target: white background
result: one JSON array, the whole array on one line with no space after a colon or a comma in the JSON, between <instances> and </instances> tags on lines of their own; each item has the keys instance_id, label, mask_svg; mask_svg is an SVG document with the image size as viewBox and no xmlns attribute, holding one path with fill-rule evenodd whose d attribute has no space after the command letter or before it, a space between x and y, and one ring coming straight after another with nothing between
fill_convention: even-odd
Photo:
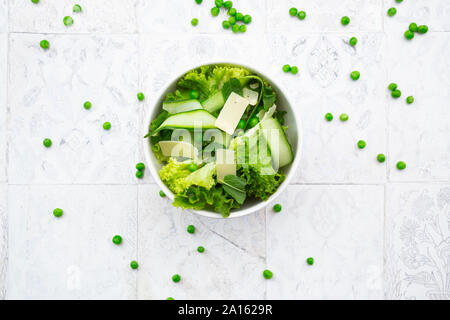
<instances>
[{"instance_id":1,"label":"white background","mask_svg":"<svg viewBox=\"0 0 450 320\"><path fill-rule=\"evenodd\" d=\"M406 0L399 4L392 0L314 0L292 1L268 0L233 0L235 8L254 17L245 34L236 34L222 29L225 12L215 19L210 14L213 0L205 0L199 7L194 0L78 0L84 11L80 14L71 13L75 0L41 0L37 6L29 0L0 0L0 298L106 298L129 299L255 298L434 299L450 298L450 4L448 0ZM140 140L145 130L143 116L153 105L155 94L170 79L193 66L211 61L242 62L265 72L295 98L295 106L303 119L304 147L298 174L279 200L284 209L278 214L269 209L244 218L223 220L205 219L173 208L167 199L162 199L148 171L143 180L136 180L134 165L144 159ZM402 35L411 21L429 25L430 31L407 42ZM400 99L392 100L386 87L391 82L397 82L403 94ZM289 16L288 11L292 5L308 12L304 22ZM300 72L296 76L280 71L283 64L298 65ZM110 242L113 234L121 234L125 240L120 247ZM64 216L57 220L51 213L56 206L64 209ZM274 272L273 280L265 280L261 273L266 267ZM46 52L38 46L41 39L49 39L51 48ZM68 14L76 20L68 29L61 21ZM407 170L398 171L394 164L401 159L407 163ZM385 13L390 6L397 6L398 14L390 18ZM355 68L362 74L356 83L348 75ZM344 15L350 16L351 24L343 28L339 20ZM377 153L385 153L388 161L380 165L376 160ZM50 150L41 145L46 136L54 141ZM332 112L336 119L329 124L323 118L326 112ZM348 123L339 122L338 115L344 112L350 115ZM138 270L130 270L129 262L135 259L141 264ZM359 38L355 49L346 43L351 36ZM362 152L355 145L360 138L368 143ZM190 223L198 228L193 236L185 231ZM136 93L144 91L147 100L138 103ZM171 281L172 274L179 273L183 279L176 284ZM304 260L311 255L317 261L311 268ZM90 99L93 108L87 112L81 104ZM102 130L104 120L112 123L111 131ZM416 97L413 105L404 103L407 95ZM197 28L189 24L193 17L200 19ZM196 252L198 244L207 248L203 255Z\"/></svg>"}]
</instances>

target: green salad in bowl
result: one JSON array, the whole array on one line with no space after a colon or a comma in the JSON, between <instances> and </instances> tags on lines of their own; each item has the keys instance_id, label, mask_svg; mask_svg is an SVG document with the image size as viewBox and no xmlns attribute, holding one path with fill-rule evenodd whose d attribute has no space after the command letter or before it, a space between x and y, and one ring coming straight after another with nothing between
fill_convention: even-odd
<instances>
[{"instance_id":1,"label":"green salad in bowl","mask_svg":"<svg viewBox=\"0 0 450 320\"><path fill-rule=\"evenodd\" d=\"M250 68L232 64L208 64L191 70L175 80L164 91L148 119L148 131L145 136L146 152L152 174L163 190L173 201L173 206L191 210L210 217L227 217L241 216L261 209L282 191L289 181L298 162L299 138L298 122L287 98L272 81Z\"/></svg>"}]
</instances>

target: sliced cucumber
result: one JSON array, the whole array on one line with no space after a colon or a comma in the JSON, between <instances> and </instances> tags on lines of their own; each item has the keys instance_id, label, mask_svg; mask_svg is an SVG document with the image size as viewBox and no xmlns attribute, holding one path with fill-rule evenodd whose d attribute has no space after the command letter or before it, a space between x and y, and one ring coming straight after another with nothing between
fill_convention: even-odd
<instances>
[{"instance_id":1,"label":"sliced cucumber","mask_svg":"<svg viewBox=\"0 0 450 320\"><path fill-rule=\"evenodd\" d=\"M279 168L289 164L292 162L294 157L291 146L288 141L285 133L283 129L277 120L273 118L269 118L264 120L260 123L260 127L264 136L265 137L270 148L273 163L276 170Z\"/></svg>"},{"instance_id":2,"label":"sliced cucumber","mask_svg":"<svg viewBox=\"0 0 450 320\"><path fill-rule=\"evenodd\" d=\"M194 110L201 109L202 109L202 107L199 101L195 99L186 99L188 100L168 101L164 102L162 108L171 114L175 114Z\"/></svg>"},{"instance_id":3,"label":"sliced cucumber","mask_svg":"<svg viewBox=\"0 0 450 320\"><path fill-rule=\"evenodd\" d=\"M153 135L163 129L193 129L197 128L207 129L216 128L215 125L216 118L206 111L202 109L203 110L196 110L179 113L173 115L169 117L154 131L149 134Z\"/></svg>"},{"instance_id":4,"label":"sliced cucumber","mask_svg":"<svg viewBox=\"0 0 450 320\"><path fill-rule=\"evenodd\" d=\"M222 108L224 106L225 102L222 91L219 91L212 95L202 103L204 109L211 113L213 113L218 110Z\"/></svg>"}]
</instances>

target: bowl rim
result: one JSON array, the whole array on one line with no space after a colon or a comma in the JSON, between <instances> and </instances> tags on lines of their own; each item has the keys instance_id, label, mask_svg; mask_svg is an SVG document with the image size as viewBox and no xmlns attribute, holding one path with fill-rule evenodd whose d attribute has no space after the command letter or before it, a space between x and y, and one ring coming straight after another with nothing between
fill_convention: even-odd
<instances>
[{"instance_id":1,"label":"bowl rim","mask_svg":"<svg viewBox=\"0 0 450 320\"><path fill-rule=\"evenodd\" d=\"M273 78L255 68L239 62L207 62L200 64L195 64L176 76L165 82L165 85L161 87L155 95L156 99L152 99L151 105L145 113L145 123L143 137L148 133L148 129L152 120L152 115L155 109L161 107L158 103L171 85L181 77L188 72L207 65L228 65L246 68L252 72L261 76L273 84L281 91L285 98L292 114L295 120L297 136L297 140L296 151L294 155L294 160L290 165L290 170L285 180L278 188L276 192L270 196L268 200L259 202L251 207L243 209L239 209L231 214L225 219L241 217L257 212L265 208L271 203L286 189L296 172L300 161L303 143L303 128L300 117L293 107L287 90L282 90L276 81L272 81ZM143 138L143 147L145 158L153 178L157 184L169 199L174 200L174 195L161 180L158 173L153 165L153 161L150 152L151 148L149 147L148 138ZM215 219L224 219L221 214L210 211L188 209L186 210L202 216Z\"/></svg>"}]
</instances>

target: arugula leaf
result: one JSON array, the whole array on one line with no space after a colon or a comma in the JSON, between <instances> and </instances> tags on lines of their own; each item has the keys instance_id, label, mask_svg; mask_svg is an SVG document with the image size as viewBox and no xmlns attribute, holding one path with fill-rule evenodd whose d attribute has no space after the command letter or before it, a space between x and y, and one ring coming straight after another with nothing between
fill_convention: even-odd
<instances>
[{"instance_id":1,"label":"arugula leaf","mask_svg":"<svg viewBox=\"0 0 450 320\"><path fill-rule=\"evenodd\" d=\"M236 78L231 78L230 80L226 82L223 86L222 91L224 98L225 102L233 91L234 92L242 96L243 94L243 88L241 82Z\"/></svg>"},{"instance_id":2,"label":"arugula leaf","mask_svg":"<svg viewBox=\"0 0 450 320\"><path fill-rule=\"evenodd\" d=\"M265 86L263 90L263 94L262 97L264 110L266 111L275 103L276 99L276 94L270 86Z\"/></svg>"},{"instance_id":3,"label":"arugula leaf","mask_svg":"<svg viewBox=\"0 0 450 320\"><path fill-rule=\"evenodd\" d=\"M246 184L247 184L245 179L238 177L235 175L225 175L223 183L223 187L224 191L234 198L239 204L243 204L246 198L246 193L245 188Z\"/></svg>"}]
</instances>

